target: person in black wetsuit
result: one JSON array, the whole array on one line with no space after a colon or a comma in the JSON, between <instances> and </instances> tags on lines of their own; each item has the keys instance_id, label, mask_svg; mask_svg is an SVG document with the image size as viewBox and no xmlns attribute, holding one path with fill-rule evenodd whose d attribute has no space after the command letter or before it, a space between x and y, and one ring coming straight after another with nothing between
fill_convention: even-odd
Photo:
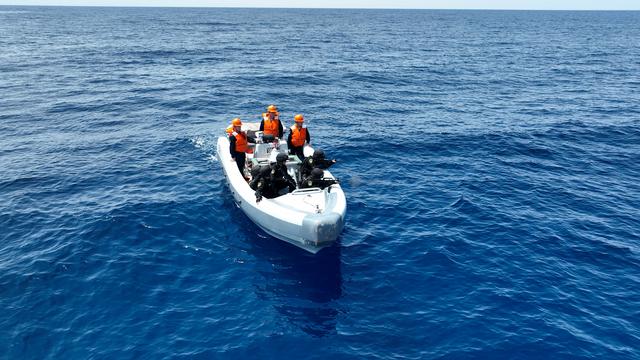
<instances>
[{"instance_id":1,"label":"person in black wetsuit","mask_svg":"<svg viewBox=\"0 0 640 360\"><path fill-rule=\"evenodd\" d=\"M310 175L313 168L319 168L325 170L337 162L337 160L333 159L331 160L325 159L324 151L320 149L316 149L311 157L306 157L303 161L300 167L300 179L304 179Z\"/></svg>"},{"instance_id":2,"label":"person in black wetsuit","mask_svg":"<svg viewBox=\"0 0 640 360\"><path fill-rule=\"evenodd\" d=\"M324 171L319 168L314 168L311 172L311 174L304 179L301 184L299 188L309 188L316 187L322 189L324 189L334 184L339 184L339 180L335 179L323 179Z\"/></svg>"},{"instance_id":3,"label":"person in black wetsuit","mask_svg":"<svg viewBox=\"0 0 640 360\"><path fill-rule=\"evenodd\" d=\"M271 165L270 181L273 187L280 195L285 193L294 191L296 188L296 184L293 178L288 174L287 169L286 162L289 156L283 153L279 153L276 158L276 163ZM285 188L289 188L287 192L285 192Z\"/></svg>"},{"instance_id":4,"label":"person in black wetsuit","mask_svg":"<svg viewBox=\"0 0 640 360\"><path fill-rule=\"evenodd\" d=\"M270 166L262 166L260 167L256 167L255 175L250 183L250 187L255 191L256 201L257 203L261 201L263 197L270 199L278 196L277 192L272 183L270 179L271 171ZM254 171L252 169L252 174Z\"/></svg>"}]
</instances>

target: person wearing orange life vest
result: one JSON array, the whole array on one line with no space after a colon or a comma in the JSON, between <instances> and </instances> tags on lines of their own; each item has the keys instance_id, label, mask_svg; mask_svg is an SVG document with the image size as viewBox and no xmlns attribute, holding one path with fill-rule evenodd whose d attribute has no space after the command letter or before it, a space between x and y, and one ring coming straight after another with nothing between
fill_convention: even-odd
<instances>
[{"instance_id":1,"label":"person wearing orange life vest","mask_svg":"<svg viewBox=\"0 0 640 360\"><path fill-rule=\"evenodd\" d=\"M305 143L310 144L310 135L308 129L303 125L304 121L304 118L302 114L297 114L294 118L295 124L290 128L290 132L288 136L287 142L290 154L296 155L301 161L304 159L304 155L303 150Z\"/></svg>"},{"instance_id":2,"label":"person wearing orange life vest","mask_svg":"<svg viewBox=\"0 0 640 360\"><path fill-rule=\"evenodd\" d=\"M279 119L279 114L275 105L269 105L267 108L267 112L262 114L262 119L259 130L264 132L264 134L268 135L272 135L277 138L282 138L283 132L283 127L281 122Z\"/></svg>"},{"instance_id":3,"label":"person wearing orange life vest","mask_svg":"<svg viewBox=\"0 0 640 360\"><path fill-rule=\"evenodd\" d=\"M232 160L236 162L241 175L244 177L244 170L246 159L246 153L249 148L248 143L255 143L255 140L247 137L246 133L241 130L242 122L240 118L234 118L232 121L233 131L229 134L230 152Z\"/></svg>"}]
</instances>

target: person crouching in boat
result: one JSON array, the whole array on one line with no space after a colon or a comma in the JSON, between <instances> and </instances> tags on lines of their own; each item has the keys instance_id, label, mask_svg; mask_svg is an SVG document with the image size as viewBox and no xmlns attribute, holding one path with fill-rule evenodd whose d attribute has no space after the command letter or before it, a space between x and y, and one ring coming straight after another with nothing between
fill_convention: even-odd
<instances>
[{"instance_id":1,"label":"person crouching in boat","mask_svg":"<svg viewBox=\"0 0 640 360\"><path fill-rule=\"evenodd\" d=\"M278 195L283 195L296 189L296 184L293 178L288 174L287 170L286 161L288 160L288 156L283 153L279 153L276 158L276 163L271 164L270 182L273 187L276 191Z\"/></svg>"},{"instance_id":2,"label":"person crouching in boat","mask_svg":"<svg viewBox=\"0 0 640 360\"><path fill-rule=\"evenodd\" d=\"M305 178L301 183L300 188L307 188L318 187L316 188L324 189L334 184L338 184L340 180L336 179L323 179L324 174L323 170L319 168L315 168L311 171L310 175Z\"/></svg>"},{"instance_id":3,"label":"person crouching in boat","mask_svg":"<svg viewBox=\"0 0 640 360\"><path fill-rule=\"evenodd\" d=\"M235 161L239 170L241 175L246 179L247 178L244 173L245 164L246 160L246 153L249 149L248 142L255 143L255 140L247 137L246 133L241 130L242 122L240 118L234 118L232 121L233 131L229 134L230 152L232 161Z\"/></svg>"},{"instance_id":4,"label":"person crouching in boat","mask_svg":"<svg viewBox=\"0 0 640 360\"><path fill-rule=\"evenodd\" d=\"M304 118L302 114L297 114L294 118L295 124L290 128L290 132L287 140L287 144L289 149L290 154L297 155L301 162L304 158L303 150L305 143L310 144L310 135L307 127L303 125L304 121Z\"/></svg>"},{"instance_id":5,"label":"person crouching in boat","mask_svg":"<svg viewBox=\"0 0 640 360\"><path fill-rule=\"evenodd\" d=\"M304 158L299 170L300 174L300 179L304 179L311 174L312 169L316 167L326 170L338 161L334 159L331 160L325 159L325 154L323 150L319 149L315 149L313 155L309 157Z\"/></svg>"},{"instance_id":6,"label":"person crouching in boat","mask_svg":"<svg viewBox=\"0 0 640 360\"><path fill-rule=\"evenodd\" d=\"M267 112L262 114L262 119L259 130L262 131L266 135L273 135L274 137L279 139L282 138L283 132L283 126L279 119L279 114L276 105L269 105L267 108Z\"/></svg>"},{"instance_id":7,"label":"person crouching in boat","mask_svg":"<svg viewBox=\"0 0 640 360\"><path fill-rule=\"evenodd\" d=\"M249 184L252 189L255 190L256 202L257 203L261 201L263 197L270 199L278 196L277 192L274 187L270 179L271 171L271 166L255 166L252 170L252 179Z\"/></svg>"}]
</instances>

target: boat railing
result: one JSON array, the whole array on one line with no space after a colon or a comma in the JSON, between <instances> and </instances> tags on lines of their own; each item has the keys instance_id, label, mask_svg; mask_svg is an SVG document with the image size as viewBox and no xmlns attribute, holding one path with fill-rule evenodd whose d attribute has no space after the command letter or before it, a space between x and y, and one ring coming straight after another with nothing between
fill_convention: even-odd
<instances>
[{"instance_id":1,"label":"boat railing","mask_svg":"<svg viewBox=\"0 0 640 360\"><path fill-rule=\"evenodd\" d=\"M313 187L311 188L297 189L290 193L292 195L304 195L321 192L322 191L320 188L316 187Z\"/></svg>"}]
</instances>

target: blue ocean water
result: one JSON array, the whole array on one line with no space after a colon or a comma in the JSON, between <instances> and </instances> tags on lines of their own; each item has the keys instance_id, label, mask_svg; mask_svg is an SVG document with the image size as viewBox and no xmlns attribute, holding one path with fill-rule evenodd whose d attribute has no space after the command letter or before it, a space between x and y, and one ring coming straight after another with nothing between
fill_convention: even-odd
<instances>
[{"instance_id":1,"label":"blue ocean water","mask_svg":"<svg viewBox=\"0 0 640 360\"><path fill-rule=\"evenodd\" d=\"M0 359L330 358L335 359L640 359L640 12L555 12L465 11L0 7ZM313 256L264 234L234 205L215 157L215 141L233 116L254 121L267 104L276 103L288 125L296 112L305 114L314 145L340 161L331 171L342 180L348 203L347 223L337 245Z\"/></svg>"}]
</instances>

